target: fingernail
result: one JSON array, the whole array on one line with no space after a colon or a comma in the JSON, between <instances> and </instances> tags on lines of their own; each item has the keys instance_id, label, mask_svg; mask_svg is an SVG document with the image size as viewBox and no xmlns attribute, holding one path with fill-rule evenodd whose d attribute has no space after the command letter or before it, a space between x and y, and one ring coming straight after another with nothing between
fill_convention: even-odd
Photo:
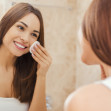
<instances>
[{"instance_id":1,"label":"fingernail","mask_svg":"<svg viewBox=\"0 0 111 111\"><path fill-rule=\"evenodd\" d=\"M36 46L40 46L40 44L38 43L36 43Z\"/></svg>"},{"instance_id":2,"label":"fingernail","mask_svg":"<svg viewBox=\"0 0 111 111\"><path fill-rule=\"evenodd\" d=\"M38 48L36 43L35 47Z\"/></svg>"},{"instance_id":3,"label":"fingernail","mask_svg":"<svg viewBox=\"0 0 111 111\"><path fill-rule=\"evenodd\" d=\"M32 48L31 50L34 52L35 50Z\"/></svg>"},{"instance_id":4,"label":"fingernail","mask_svg":"<svg viewBox=\"0 0 111 111\"><path fill-rule=\"evenodd\" d=\"M33 56L34 56L33 52L32 55Z\"/></svg>"}]
</instances>

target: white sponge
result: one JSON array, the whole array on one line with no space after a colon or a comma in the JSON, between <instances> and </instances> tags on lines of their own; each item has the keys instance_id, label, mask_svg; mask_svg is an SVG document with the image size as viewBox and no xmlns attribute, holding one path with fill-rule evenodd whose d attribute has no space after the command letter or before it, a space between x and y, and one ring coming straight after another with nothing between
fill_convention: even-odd
<instances>
[{"instance_id":1,"label":"white sponge","mask_svg":"<svg viewBox=\"0 0 111 111\"><path fill-rule=\"evenodd\" d=\"M35 45L38 45L36 44L40 45L41 44L37 41L35 41L31 46L29 50L31 54L33 52L31 51Z\"/></svg>"}]
</instances>

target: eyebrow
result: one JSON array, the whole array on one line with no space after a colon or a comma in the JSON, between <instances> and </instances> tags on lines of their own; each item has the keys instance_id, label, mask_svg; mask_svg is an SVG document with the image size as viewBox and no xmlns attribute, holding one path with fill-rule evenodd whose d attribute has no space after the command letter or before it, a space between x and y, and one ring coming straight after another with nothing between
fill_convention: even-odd
<instances>
[{"instance_id":1,"label":"eyebrow","mask_svg":"<svg viewBox=\"0 0 111 111\"><path fill-rule=\"evenodd\" d=\"M26 27L28 27L28 25L21 21L19 22L21 23Z\"/></svg>"},{"instance_id":2,"label":"eyebrow","mask_svg":"<svg viewBox=\"0 0 111 111\"><path fill-rule=\"evenodd\" d=\"M40 34L40 32L36 30L33 31L36 32Z\"/></svg>"},{"instance_id":3,"label":"eyebrow","mask_svg":"<svg viewBox=\"0 0 111 111\"><path fill-rule=\"evenodd\" d=\"M25 27L28 27L28 25L21 21L18 22L22 23ZM40 32L36 30L32 31L35 32L36 32L40 34Z\"/></svg>"}]
</instances>

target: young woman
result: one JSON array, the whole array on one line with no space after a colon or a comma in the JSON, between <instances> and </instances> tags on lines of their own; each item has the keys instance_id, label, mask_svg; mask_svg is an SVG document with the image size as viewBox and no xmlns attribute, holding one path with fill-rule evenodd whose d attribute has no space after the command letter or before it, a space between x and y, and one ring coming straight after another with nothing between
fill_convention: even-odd
<instances>
[{"instance_id":1,"label":"young woman","mask_svg":"<svg viewBox=\"0 0 111 111\"><path fill-rule=\"evenodd\" d=\"M44 47L44 29L42 16L39 10L27 3L19 3L12 7L3 17L0 22L0 111L46 111L45 88L46 74L48 70L51 63L51 57L47 51ZM40 45L37 45L31 50L33 54L32 55L29 51L30 46L36 41L40 41Z\"/></svg>"},{"instance_id":2,"label":"young woman","mask_svg":"<svg viewBox=\"0 0 111 111\"><path fill-rule=\"evenodd\" d=\"M94 64L99 64L101 65L102 73L102 80L93 84L87 85L79 89L71 94L67 99L65 103L65 111L111 111L111 0L93 0L90 6L87 11L83 20L82 29L82 33L83 35L81 43L82 49L82 61L87 64L89 65Z\"/></svg>"}]
</instances>

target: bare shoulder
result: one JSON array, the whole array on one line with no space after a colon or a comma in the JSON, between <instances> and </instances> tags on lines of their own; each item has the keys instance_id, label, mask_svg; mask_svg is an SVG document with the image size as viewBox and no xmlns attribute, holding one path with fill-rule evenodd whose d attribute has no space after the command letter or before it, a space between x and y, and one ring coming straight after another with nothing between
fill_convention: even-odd
<instances>
[{"instance_id":1,"label":"bare shoulder","mask_svg":"<svg viewBox=\"0 0 111 111\"><path fill-rule=\"evenodd\" d=\"M63 111L106 111L107 108L107 111L111 111L111 91L103 85L99 84L91 84L80 88L68 96L68 97L65 102L64 107L65 110Z\"/></svg>"}]
</instances>

